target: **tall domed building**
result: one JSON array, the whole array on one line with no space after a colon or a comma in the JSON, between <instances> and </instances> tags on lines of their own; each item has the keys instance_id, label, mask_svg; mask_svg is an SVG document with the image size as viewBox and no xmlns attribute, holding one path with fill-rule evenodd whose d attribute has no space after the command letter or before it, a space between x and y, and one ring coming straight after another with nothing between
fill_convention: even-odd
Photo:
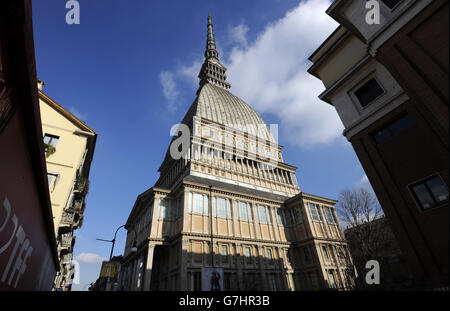
<instances>
[{"instance_id":1,"label":"tall domed building","mask_svg":"<svg viewBox=\"0 0 450 311\"><path fill-rule=\"evenodd\" d=\"M282 149L270 129L254 109L229 91L231 87L226 75L227 69L220 61L214 37L211 17L208 16L205 58L199 74L200 82L196 97L176 131L159 171L160 177L153 187L138 196L126 224L128 232L120 278L122 289L127 290L309 290L331 288L348 288L352 286L355 271L335 211L337 201L301 192L296 176L296 167L283 162Z\"/></svg>"}]
</instances>

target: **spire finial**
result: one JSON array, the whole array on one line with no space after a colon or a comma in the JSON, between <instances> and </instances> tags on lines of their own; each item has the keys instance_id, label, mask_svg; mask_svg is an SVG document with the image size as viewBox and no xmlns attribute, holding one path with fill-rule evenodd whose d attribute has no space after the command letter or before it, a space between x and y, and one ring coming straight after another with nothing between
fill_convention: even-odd
<instances>
[{"instance_id":1,"label":"spire finial","mask_svg":"<svg viewBox=\"0 0 450 311\"><path fill-rule=\"evenodd\" d=\"M207 83L210 83L221 87L227 90L232 86L226 81L226 68L219 60L219 54L217 50L213 32L213 28L211 16L208 12L207 37L207 44L205 54L205 60L202 66L201 70L199 74L200 82L200 87Z\"/></svg>"},{"instance_id":2,"label":"spire finial","mask_svg":"<svg viewBox=\"0 0 450 311\"><path fill-rule=\"evenodd\" d=\"M206 58L210 57L214 57L218 59L218 53L216 49L215 39L214 38L213 29L212 20L210 15L208 15L207 34L207 48L205 52L205 56Z\"/></svg>"}]
</instances>

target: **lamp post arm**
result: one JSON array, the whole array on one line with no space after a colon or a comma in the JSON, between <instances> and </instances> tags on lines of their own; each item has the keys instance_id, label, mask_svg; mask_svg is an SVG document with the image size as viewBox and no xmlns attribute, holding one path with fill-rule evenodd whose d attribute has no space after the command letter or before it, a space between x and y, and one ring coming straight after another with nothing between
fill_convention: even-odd
<instances>
[{"instance_id":1,"label":"lamp post arm","mask_svg":"<svg viewBox=\"0 0 450 311\"><path fill-rule=\"evenodd\" d=\"M112 257L115 244L116 237L117 233L118 232L120 228L125 227L125 225L123 225L118 228L117 229L115 233L114 237L112 241L112 246L110 255L110 259L109 259L111 262Z\"/></svg>"}]
</instances>

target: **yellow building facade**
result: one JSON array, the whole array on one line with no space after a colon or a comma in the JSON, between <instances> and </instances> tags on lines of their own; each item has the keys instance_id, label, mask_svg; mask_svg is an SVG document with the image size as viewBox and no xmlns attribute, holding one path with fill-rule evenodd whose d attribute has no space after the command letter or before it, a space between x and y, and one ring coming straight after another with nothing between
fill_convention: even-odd
<instances>
[{"instance_id":1,"label":"yellow building facade","mask_svg":"<svg viewBox=\"0 0 450 311\"><path fill-rule=\"evenodd\" d=\"M346 289L353 285L354 267L335 210L337 201L304 193L300 189L295 173L296 167L283 162L282 149L261 117L247 104L229 91L231 86L226 80L226 69L219 59L209 16L205 61L199 73L200 85L196 98L178 128L159 171L160 177L154 187L139 195L126 223L127 236L120 284L124 290L208 290L209 282L205 277L212 268L220 272L220 290L314 290L334 288ZM136 247L138 252L130 251Z\"/></svg>"},{"instance_id":2,"label":"yellow building facade","mask_svg":"<svg viewBox=\"0 0 450 311\"><path fill-rule=\"evenodd\" d=\"M70 290L74 268L72 264L72 255L75 242L74 230L81 227L85 208L85 199L89 186L89 173L98 134L92 129L42 91L43 82L39 82L39 100L44 144L46 148L46 162L50 195L56 239L58 244L58 251L60 259L60 270L56 277L54 287L63 290Z\"/></svg>"}]
</instances>

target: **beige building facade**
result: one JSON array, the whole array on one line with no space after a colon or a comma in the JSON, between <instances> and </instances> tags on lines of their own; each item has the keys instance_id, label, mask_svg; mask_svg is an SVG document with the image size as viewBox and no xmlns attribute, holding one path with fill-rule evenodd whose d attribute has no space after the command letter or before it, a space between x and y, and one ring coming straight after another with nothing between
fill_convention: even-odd
<instances>
[{"instance_id":1,"label":"beige building facade","mask_svg":"<svg viewBox=\"0 0 450 311\"><path fill-rule=\"evenodd\" d=\"M203 280L206 267L219 267L223 272L223 290L314 290L334 288L346 289L352 286L355 272L335 210L337 201L304 193L300 189L295 173L296 167L283 162L282 149L263 120L250 106L228 91L231 85L226 81L226 67L220 62L209 16L207 45L205 61L199 73L200 85L196 98L178 128L160 169L160 177L154 187L139 195L126 223L127 235L120 286L125 290L204 290L208 284ZM135 245L139 251L130 252Z\"/></svg>"},{"instance_id":2,"label":"beige building facade","mask_svg":"<svg viewBox=\"0 0 450 311\"><path fill-rule=\"evenodd\" d=\"M54 289L70 290L75 266L71 263L75 241L74 231L82 226L83 218L83 213L86 207L85 200L89 187L89 173L97 136L96 132L56 102L42 91L43 82L39 81L39 101L42 124L42 129L46 155L46 162L50 195L56 240L57 240L60 263L60 269L55 279Z\"/></svg>"}]
</instances>

